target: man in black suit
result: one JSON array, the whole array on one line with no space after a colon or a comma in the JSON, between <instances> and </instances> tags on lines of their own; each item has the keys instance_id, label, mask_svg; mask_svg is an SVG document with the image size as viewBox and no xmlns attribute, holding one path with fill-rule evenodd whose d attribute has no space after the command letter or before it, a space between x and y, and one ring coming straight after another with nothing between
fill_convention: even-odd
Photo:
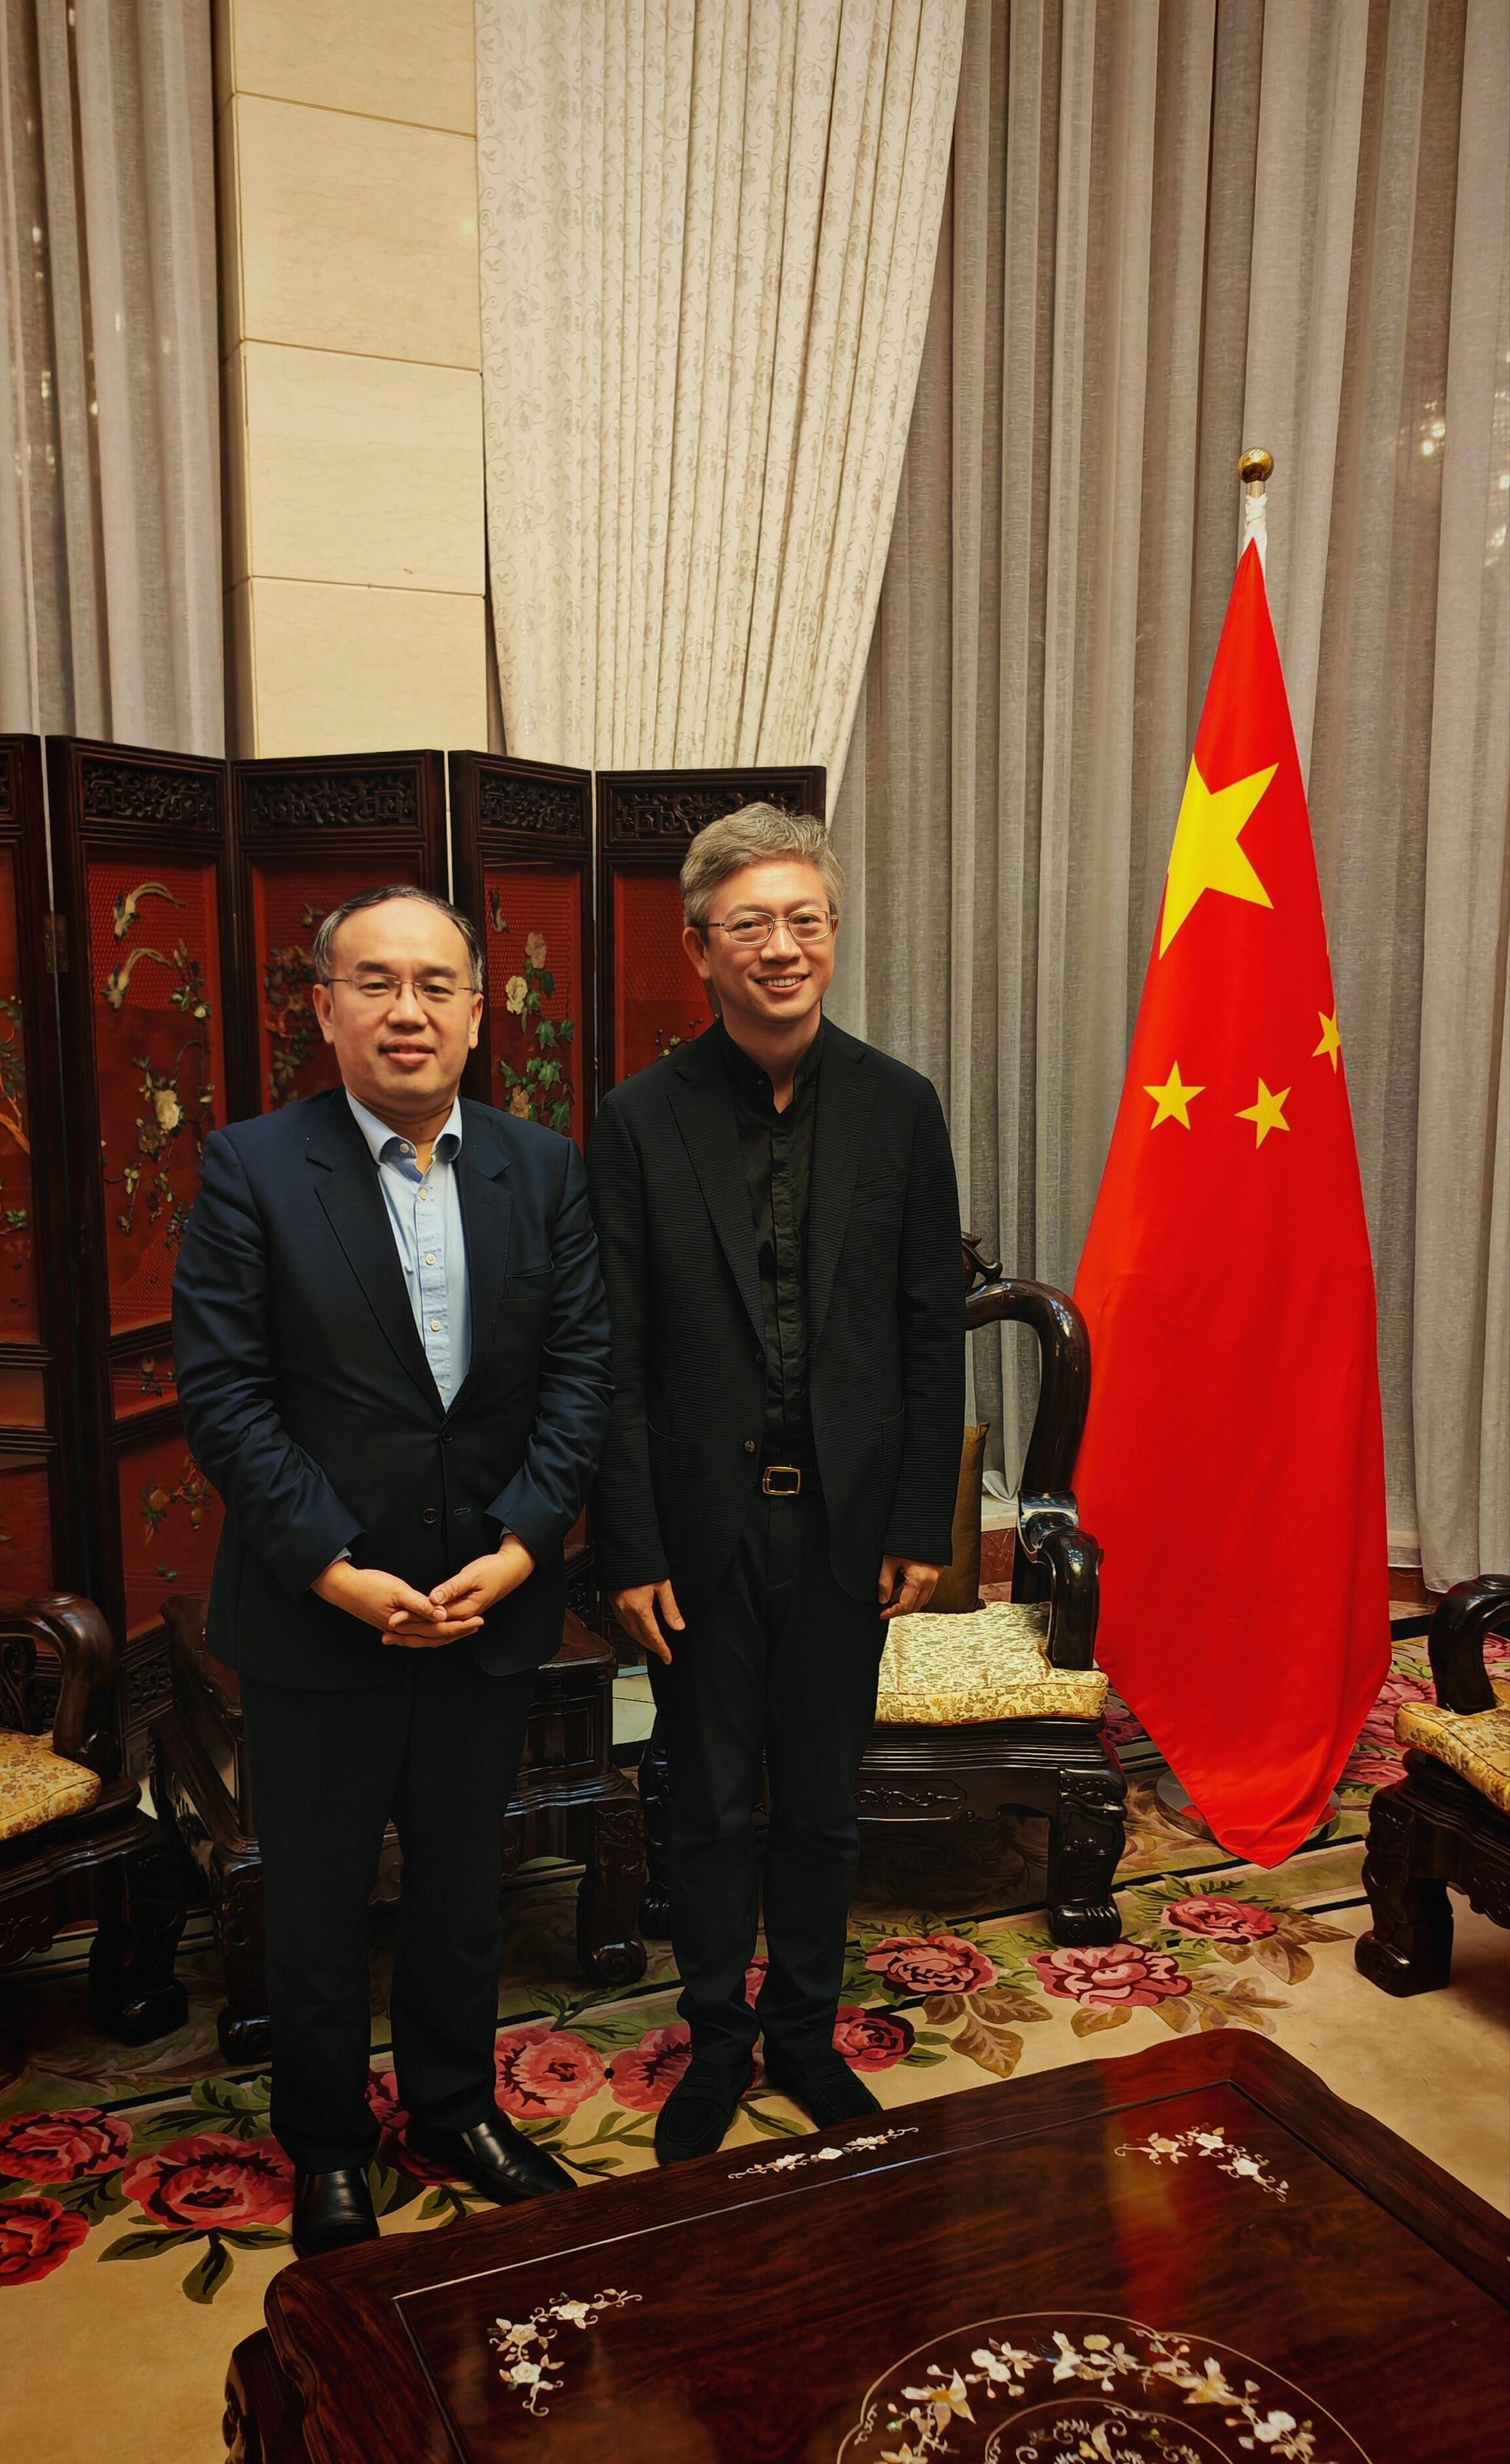
<instances>
[{"instance_id":1,"label":"man in black suit","mask_svg":"<svg viewBox=\"0 0 1510 2464\"><path fill-rule=\"evenodd\" d=\"M582 1162L568 1138L456 1096L481 1015L482 955L471 924L446 902L400 886L363 893L327 917L316 938L314 1004L344 1086L212 1135L175 1280L174 1353L189 1441L228 1508L209 1612L209 1646L239 1671L265 1886L268 1984L274 2036L272 2126L296 2163L295 2243L301 2255L377 2233L366 2172L379 2135L366 2098L370 2037L366 1908L387 1820L395 1820L406 1862L390 2013L397 2076L414 2144L500 2200L571 2187L571 2177L497 2112L493 2056L500 1947L500 1826L518 1771L536 1668L559 1647L565 1605L564 1541L582 1507L609 1416L609 1331Z\"/></svg>"},{"instance_id":2,"label":"man in black suit","mask_svg":"<svg viewBox=\"0 0 1510 2464\"><path fill-rule=\"evenodd\" d=\"M667 2163L717 2148L749 2080L758 2027L768 2077L825 2124L877 2109L833 2046L858 1838L854 1781L874 1715L886 1619L925 1606L950 1552L964 1419L964 1293L955 1177L942 1108L928 1081L822 1020L844 877L821 824L753 805L699 833L682 869L686 952L714 997L721 1023L614 1090L598 1115L588 1172L612 1324L614 1404L592 1507L602 1569L621 1622L646 1648L669 1769L671 1923L694 2058L656 2122L656 2154ZM759 1921L755 1808L763 1757L770 1789L764 1903L769 1966L754 2011L744 1991Z\"/></svg>"}]
</instances>

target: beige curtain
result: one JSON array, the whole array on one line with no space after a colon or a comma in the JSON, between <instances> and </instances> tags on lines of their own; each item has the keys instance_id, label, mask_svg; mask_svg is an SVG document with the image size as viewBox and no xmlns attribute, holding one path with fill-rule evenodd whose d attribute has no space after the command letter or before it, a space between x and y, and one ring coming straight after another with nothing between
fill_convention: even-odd
<instances>
[{"instance_id":1,"label":"beige curtain","mask_svg":"<svg viewBox=\"0 0 1510 2464\"><path fill-rule=\"evenodd\" d=\"M1271 448L1269 581L1312 803L1378 1276L1392 1541L1438 1584L1510 1559L1510 1057L1506 1056L1510 763L1510 20L1497 0L970 0L949 193L915 413L867 677L833 828L855 885L841 941L837 1014L932 1074L946 1096L968 1218L1021 1270L1071 1285L1108 1143L1188 752L1234 566L1241 446ZM1009 1471L1019 1463L1033 1389L1026 1359L979 1343L976 1407L997 1421Z\"/></svg>"},{"instance_id":2,"label":"beige curtain","mask_svg":"<svg viewBox=\"0 0 1510 2464\"><path fill-rule=\"evenodd\" d=\"M478 149L489 567L506 740L515 755L599 766L817 760L835 768L849 739L886 552L931 286L956 90L965 0L478 0Z\"/></svg>"},{"instance_id":3,"label":"beige curtain","mask_svg":"<svg viewBox=\"0 0 1510 2464\"><path fill-rule=\"evenodd\" d=\"M9 369L0 396L0 729L78 733L215 756L224 750L212 90L208 0L0 0L0 308Z\"/></svg>"}]
</instances>

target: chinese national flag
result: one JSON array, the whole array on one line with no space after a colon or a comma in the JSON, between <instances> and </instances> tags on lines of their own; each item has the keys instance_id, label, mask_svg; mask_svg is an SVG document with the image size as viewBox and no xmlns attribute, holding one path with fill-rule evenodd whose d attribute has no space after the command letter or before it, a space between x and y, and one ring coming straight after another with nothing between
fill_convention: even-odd
<instances>
[{"instance_id":1,"label":"chinese national flag","mask_svg":"<svg viewBox=\"0 0 1510 2464\"><path fill-rule=\"evenodd\" d=\"M1303 1841L1319 1818L1389 1665L1387 1535L1372 1267L1308 811L1257 547L1240 560L1185 791L1121 1107L1076 1288L1092 1338L1092 1406L1076 1482L1084 1522L1105 1547L1099 1659L1228 1851L1273 1866Z\"/></svg>"}]
</instances>

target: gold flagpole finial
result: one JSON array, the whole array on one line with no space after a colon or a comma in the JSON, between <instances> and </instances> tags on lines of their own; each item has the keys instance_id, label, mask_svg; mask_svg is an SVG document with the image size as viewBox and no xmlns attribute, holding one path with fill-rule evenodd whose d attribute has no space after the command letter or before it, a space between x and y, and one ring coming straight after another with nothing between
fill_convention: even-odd
<instances>
[{"instance_id":1,"label":"gold flagpole finial","mask_svg":"<svg viewBox=\"0 0 1510 2464\"><path fill-rule=\"evenodd\" d=\"M1245 451L1240 457L1238 467L1239 476L1251 495L1265 488L1275 467L1273 455L1263 448L1253 448Z\"/></svg>"}]
</instances>

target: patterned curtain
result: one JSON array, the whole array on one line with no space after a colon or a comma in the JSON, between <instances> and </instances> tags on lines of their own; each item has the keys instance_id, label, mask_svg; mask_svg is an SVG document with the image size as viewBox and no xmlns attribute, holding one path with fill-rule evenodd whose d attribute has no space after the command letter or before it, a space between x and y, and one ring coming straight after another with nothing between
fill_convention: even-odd
<instances>
[{"instance_id":1,"label":"patterned curtain","mask_svg":"<svg viewBox=\"0 0 1510 2464\"><path fill-rule=\"evenodd\" d=\"M478 0L478 161L489 572L504 726L512 755L602 767L822 761L835 774L851 731L886 553L930 294L955 101L965 0Z\"/></svg>"},{"instance_id":2,"label":"patterned curtain","mask_svg":"<svg viewBox=\"0 0 1510 2464\"><path fill-rule=\"evenodd\" d=\"M1241 446L1271 449L1268 579L1310 792L1378 1279L1392 1544L1437 1586L1510 1561L1510 14L1499 0L969 0L950 188L915 413L867 679L833 828L855 888L841 937L836 1014L935 1077L949 1111L968 1221L1021 1271L1070 1286L1104 1159L1191 742L1236 559ZM1015 1476L1034 1388L1028 1361L979 1339L976 1397ZM1289 1528L1303 1581L1304 1497Z\"/></svg>"}]
</instances>

